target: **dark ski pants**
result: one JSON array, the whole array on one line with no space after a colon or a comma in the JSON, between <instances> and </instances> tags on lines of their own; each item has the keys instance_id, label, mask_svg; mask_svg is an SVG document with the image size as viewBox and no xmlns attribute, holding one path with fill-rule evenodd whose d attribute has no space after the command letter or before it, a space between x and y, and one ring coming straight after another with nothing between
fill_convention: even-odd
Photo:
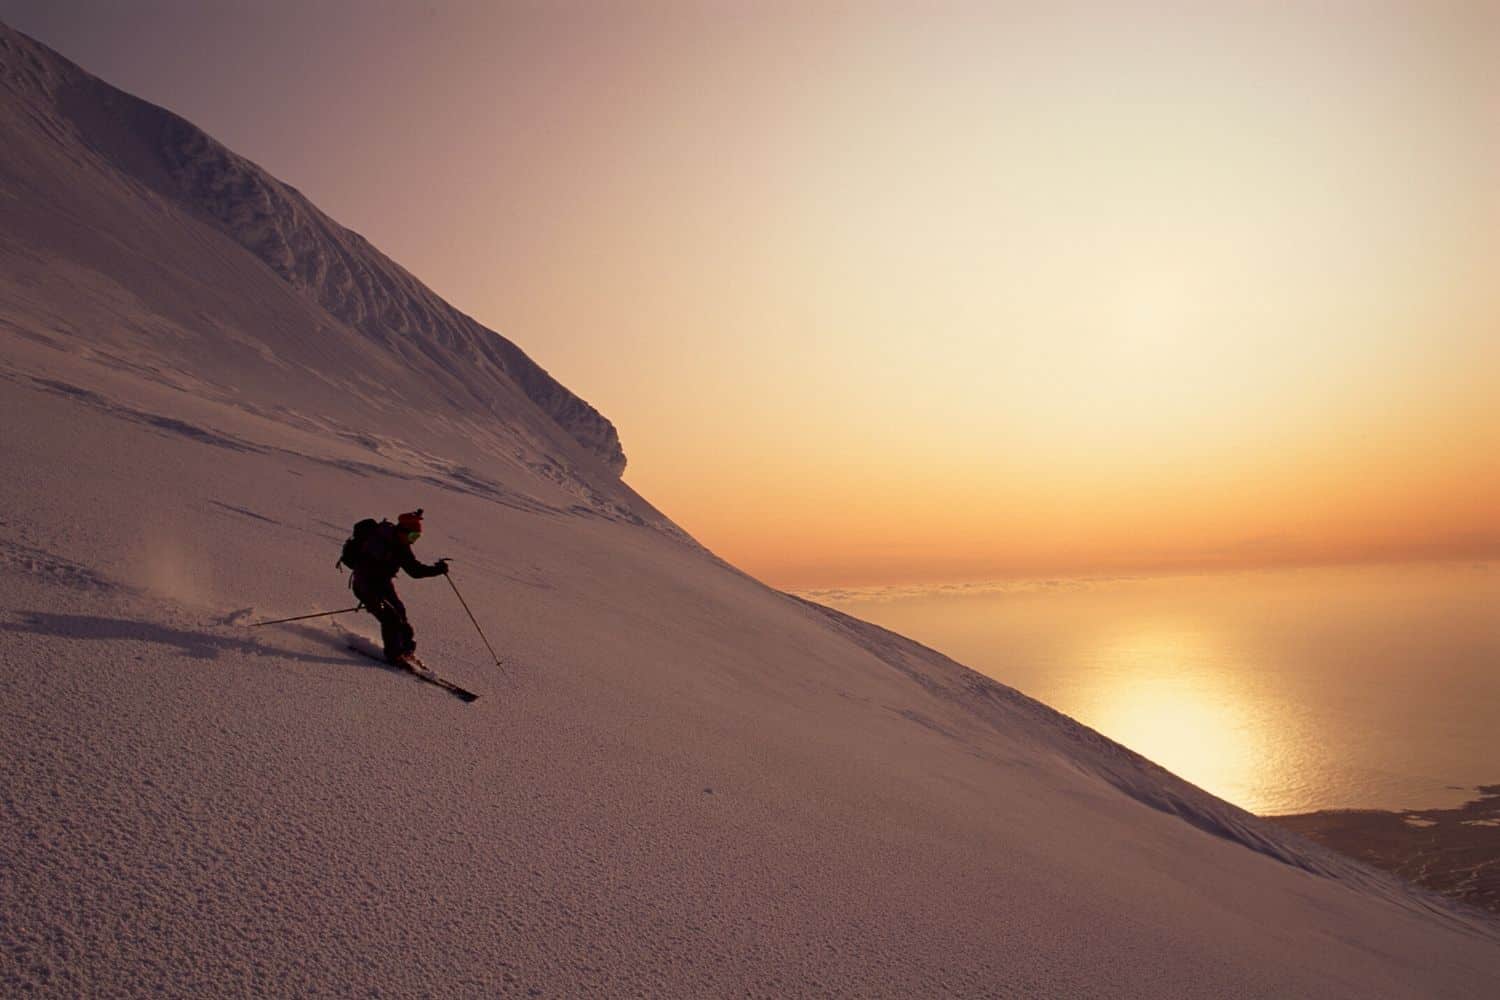
<instances>
[{"instance_id":1,"label":"dark ski pants","mask_svg":"<svg viewBox=\"0 0 1500 1000\"><path fill-rule=\"evenodd\" d=\"M366 580L356 575L351 582L354 595L380 623L384 650L387 660L415 652L414 632L407 619L405 607L396 592L393 580Z\"/></svg>"}]
</instances>

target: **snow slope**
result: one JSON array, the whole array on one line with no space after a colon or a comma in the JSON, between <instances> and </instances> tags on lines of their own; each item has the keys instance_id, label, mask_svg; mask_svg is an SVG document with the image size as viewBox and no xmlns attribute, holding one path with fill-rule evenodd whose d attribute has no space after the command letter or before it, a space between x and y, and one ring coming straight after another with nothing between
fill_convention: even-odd
<instances>
[{"instance_id":1,"label":"snow slope","mask_svg":"<svg viewBox=\"0 0 1500 1000\"><path fill-rule=\"evenodd\" d=\"M600 512L662 520L615 478L626 463L614 428L601 414L561 386L512 344L457 312L357 235L331 221L297 193L176 116L116 90L15 31L0 25L0 229L6 293L0 320L32 350L27 370L45 369L61 351L91 363L82 369L126 371L219 404L328 436L340 436L378 455L388 436L421 441L507 471L520 464L523 481L539 471Z\"/></svg>"},{"instance_id":2,"label":"snow slope","mask_svg":"<svg viewBox=\"0 0 1500 1000\"><path fill-rule=\"evenodd\" d=\"M562 387L537 383L512 345L470 325L387 260L260 171L169 116L118 95L27 38L0 31L0 457L0 764L0 993L18 995L1493 997L1500 994L1500 938L1493 925L1274 829L1026 697L898 636L769 589L711 557L619 482L612 427ZM402 583L427 662L482 697L473 706L346 652L344 628L371 636L373 621L353 616L251 630L249 620L352 605L332 561L352 520L421 506L429 511L422 555L454 555L455 579L507 661L496 668L443 580ZM194 166L152 174L174 147Z\"/></svg>"}]
</instances>

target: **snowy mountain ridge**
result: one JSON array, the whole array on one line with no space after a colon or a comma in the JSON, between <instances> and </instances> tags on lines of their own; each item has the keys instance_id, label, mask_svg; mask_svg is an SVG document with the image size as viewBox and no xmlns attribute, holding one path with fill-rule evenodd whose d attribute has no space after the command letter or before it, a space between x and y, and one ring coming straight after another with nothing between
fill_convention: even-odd
<instances>
[{"instance_id":1,"label":"snowy mountain ridge","mask_svg":"<svg viewBox=\"0 0 1500 1000\"><path fill-rule=\"evenodd\" d=\"M72 165L114 174L117 180L146 189L162 208L178 209L212 226L239 244L315 305L401 363L421 365L455 404L481 410L492 407L503 386L516 389L605 468L618 476L626 460L613 424L560 384L511 343L462 314L355 233L335 223L298 193L178 116L111 87L5 25L0 25L0 84L8 94L9 115L24 116L29 127L48 136L54 147L42 153L62 153ZM324 336L327 319L298 333L306 337ZM401 392L400 380L388 383L389 391Z\"/></svg>"},{"instance_id":2,"label":"snowy mountain ridge","mask_svg":"<svg viewBox=\"0 0 1500 1000\"><path fill-rule=\"evenodd\" d=\"M1044 705L908 639L766 587L706 553L620 481L614 428L507 343L468 320L287 187L177 118L101 84L38 44L0 25L0 423L0 632L0 937L0 993L55 995L810 996L1488 998L1500 994L1500 933L1486 920L1270 826ZM454 556L454 581L505 660L496 666L445 582L400 580L424 659L480 698L470 706L347 651L374 624L354 614L259 629L249 623L353 605L334 560L353 520L426 506L422 557Z\"/></svg>"}]
</instances>

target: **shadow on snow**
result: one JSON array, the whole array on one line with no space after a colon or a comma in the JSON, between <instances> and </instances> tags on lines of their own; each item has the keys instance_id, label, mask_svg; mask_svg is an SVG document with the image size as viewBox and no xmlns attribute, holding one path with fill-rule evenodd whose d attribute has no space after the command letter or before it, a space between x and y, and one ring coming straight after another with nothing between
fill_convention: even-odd
<instances>
[{"instance_id":1,"label":"shadow on snow","mask_svg":"<svg viewBox=\"0 0 1500 1000\"><path fill-rule=\"evenodd\" d=\"M7 630L78 640L147 642L176 648L183 654L196 659L213 660L226 653L273 657L307 663L324 663L345 666L380 666L363 662L351 656L330 656L282 648L254 638L241 638L204 631L181 629L147 621L96 616L33 611L19 613L19 620L6 623ZM309 628L295 630L331 645L335 644L329 636Z\"/></svg>"}]
</instances>

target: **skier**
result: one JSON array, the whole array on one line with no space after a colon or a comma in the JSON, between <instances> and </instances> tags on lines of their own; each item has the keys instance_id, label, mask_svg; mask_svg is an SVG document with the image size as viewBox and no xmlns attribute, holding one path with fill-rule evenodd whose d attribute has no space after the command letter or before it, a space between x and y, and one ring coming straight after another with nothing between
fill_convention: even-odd
<instances>
[{"instance_id":1,"label":"skier","mask_svg":"<svg viewBox=\"0 0 1500 1000\"><path fill-rule=\"evenodd\" d=\"M345 543L340 562L352 569L350 586L361 604L380 622L385 656L393 665L412 666L415 648L414 632L407 619L405 608L394 587L394 577L399 569L416 579L448 574L448 565L444 558L430 565L418 561L411 549L422 533L422 511L419 507L416 511L400 514L396 522L365 520L355 526L354 535Z\"/></svg>"}]
</instances>

